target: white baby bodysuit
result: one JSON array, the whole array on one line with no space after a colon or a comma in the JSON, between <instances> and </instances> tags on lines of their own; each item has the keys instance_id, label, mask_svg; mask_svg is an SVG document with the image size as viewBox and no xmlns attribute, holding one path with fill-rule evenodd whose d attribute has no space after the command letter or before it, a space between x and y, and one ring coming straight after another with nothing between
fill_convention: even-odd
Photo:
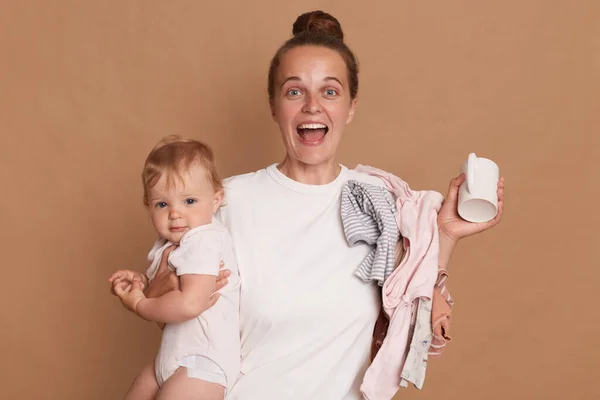
<instances>
[{"instance_id":1,"label":"white baby bodysuit","mask_svg":"<svg viewBox=\"0 0 600 400\"><path fill-rule=\"evenodd\" d=\"M218 276L219 264L222 259L232 275L228 278L229 283L220 291L220 297L216 304L197 317L182 323L166 325L163 331L160 349L156 358L155 369L157 380L160 386L180 367L190 368L192 364L207 371L188 371L188 375L223 384L229 392L240 370L239 288L240 281L231 238L226 228L214 219L213 222L190 230L181 239L179 245L169 256L169 267L179 276L186 274L204 274ZM152 263L146 273L150 281L155 277L164 250L173 244L163 239L158 239L148 257ZM206 379L206 375L214 379ZM215 370L219 376L215 377Z\"/></svg>"}]
</instances>

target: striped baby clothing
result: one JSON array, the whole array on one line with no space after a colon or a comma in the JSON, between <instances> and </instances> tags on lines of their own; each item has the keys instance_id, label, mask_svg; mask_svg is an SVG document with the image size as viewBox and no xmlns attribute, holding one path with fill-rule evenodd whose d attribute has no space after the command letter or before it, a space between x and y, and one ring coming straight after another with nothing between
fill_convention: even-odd
<instances>
[{"instance_id":1,"label":"striped baby clothing","mask_svg":"<svg viewBox=\"0 0 600 400\"><path fill-rule=\"evenodd\" d=\"M376 281L382 287L385 280L393 272L395 265L396 245L399 239L399 231L396 221L396 206L391 194L387 188L351 180L344 185L342 190L341 207L341 214L344 231L349 244L353 246L360 241L376 246L365 258L354 273L364 281Z\"/></svg>"}]
</instances>

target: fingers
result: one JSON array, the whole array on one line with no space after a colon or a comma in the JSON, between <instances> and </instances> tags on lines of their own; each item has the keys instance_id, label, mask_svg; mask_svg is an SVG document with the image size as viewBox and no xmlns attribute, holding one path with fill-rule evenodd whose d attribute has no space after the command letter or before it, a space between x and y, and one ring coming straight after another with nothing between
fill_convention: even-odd
<instances>
[{"instance_id":1,"label":"fingers","mask_svg":"<svg viewBox=\"0 0 600 400\"><path fill-rule=\"evenodd\" d=\"M498 185L498 205L497 203L498 210L496 216L491 220L487 222L481 224L482 226L481 231L486 230L498 224L502 220L504 209L504 180L505 179L501 178Z\"/></svg>"},{"instance_id":2,"label":"fingers","mask_svg":"<svg viewBox=\"0 0 600 400\"><path fill-rule=\"evenodd\" d=\"M223 278L216 281L216 291L218 291L220 290L228 284L228 280L227 278Z\"/></svg>"},{"instance_id":3,"label":"fingers","mask_svg":"<svg viewBox=\"0 0 600 400\"><path fill-rule=\"evenodd\" d=\"M460 187L464 182L466 179L466 177L464 173L456 177L457 178L452 179L449 185L448 193L446 197L446 202L456 202L458 198L458 192Z\"/></svg>"},{"instance_id":4,"label":"fingers","mask_svg":"<svg viewBox=\"0 0 600 400\"><path fill-rule=\"evenodd\" d=\"M215 305L218 300L220 296L220 294L218 293L214 293L210 298L208 304L208 308L213 307L211 306Z\"/></svg>"},{"instance_id":5,"label":"fingers","mask_svg":"<svg viewBox=\"0 0 600 400\"><path fill-rule=\"evenodd\" d=\"M116 279L124 280L128 280L130 281L141 275L139 272L130 270L120 270L112 274L108 282L112 282Z\"/></svg>"},{"instance_id":6,"label":"fingers","mask_svg":"<svg viewBox=\"0 0 600 400\"><path fill-rule=\"evenodd\" d=\"M109 281L110 282L112 283L115 279L121 279L124 277L125 273L125 271L124 270L120 270L114 273L110 276Z\"/></svg>"},{"instance_id":7,"label":"fingers","mask_svg":"<svg viewBox=\"0 0 600 400\"><path fill-rule=\"evenodd\" d=\"M112 285L111 290L112 293L118 296L118 291L124 293L128 292L131 286L130 282L128 281L115 280Z\"/></svg>"},{"instance_id":8,"label":"fingers","mask_svg":"<svg viewBox=\"0 0 600 400\"><path fill-rule=\"evenodd\" d=\"M166 255L168 257L169 254L177 248L177 245L174 244L165 249L163 255Z\"/></svg>"},{"instance_id":9,"label":"fingers","mask_svg":"<svg viewBox=\"0 0 600 400\"><path fill-rule=\"evenodd\" d=\"M503 201L504 199L504 179L505 178L501 177L498 183L498 189L497 194L498 192L498 197L499 201Z\"/></svg>"},{"instance_id":10,"label":"fingers","mask_svg":"<svg viewBox=\"0 0 600 400\"><path fill-rule=\"evenodd\" d=\"M231 271L226 269L221 269L220 268L219 273L217 277L217 280L228 278L231 274Z\"/></svg>"},{"instance_id":11,"label":"fingers","mask_svg":"<svg viewBox=\"0 0 600 400\"><path fill-rule=\"evenodd\" d=\"M494 219L498 221L496 223L500 221L502 219L504 208L504 203L503 201L499 201L498 206L498 212L496 217Z\"/></svg>"},{"instance_id":12,"label":"fingers","mask_svg":"<svg viewBox=\"0 0 600 400\"><path fill-rule=\"evenodd\" d=\"M120 298L122 298L126 293L125 287L123 282L113 285L113 287L114 293Z\"/></svg>"},{"instance_id":13,"label":"fingers","mask_svg":"<svg viewBox=\"0 0 600 400\"><path fill-rule=\"evenodd\" d=\"M504 209L504 196L502 192L502 197L499 196L498 205L498 211L496 217L491 221L489 222L493 223L490 225L493 226L500 222L502 218Z\"/></svg>"},{"instance_id":14,"label":"fingers","mask_svg":"<svg viewBox=\"0 0 600 400\"><path fill-rule=\"evenodd\" d=\"M115 291L115 285L119 283L119 281L112 281L108 280L111 282L110 290L111 294L116 295L117 295Z\"/></svg>"},{"instance_id":15,"label":"fingers","mask_svg":"<svg viewBox=\"0 0 600 400\"><path fill-rule=\"evenodd\" d=\"M219 270L223 269L225 265L225 264L223 260L221 260L219 264Z\"/></svg>"},{"instance_id":16,"label":"fingers","mask_svg":"<svg viewBox=\"0 0 600 400\"><path fill-rule=\"evenodd\" d=\"M216 286L216 291L220 290L221 289L226 286L228 282L227 278L231 275L231 271L229 270L224 269L220 269L219 273L217 277Z\"/></svg>"},{"instance_id":17,"label":"fingers","mask_svg":"<svg viewBox=\"0 0 600 400\"><path fill-rule=\"evenodd\" d=\"M139 278L136 272L128 270L120 270L112 274L108 281L112 284L111 287L111 294L118 295L115 291L116 285L120 285L122 289L126 288L128 283L129 283L134 279L139 279Z\"/></svg>"},{"instance_id":18,"label":"fingers","mask_svg":"<svg viewBox=\"0 0 600 400\"><path fill-rule=\"evenodd\" d=\"M144 285L140 280L134 279L131 285L131 289L129 290L136 290L143 291Z\"/></svg>"},{"instance_id":19,"label":"fingers","mask_svg":"<svg viewBox=\"0 0 600 400\"><path fill-rule=\"evenodd\" d=\"M137 288L138 287L144 288L144 283L136 276L131 280L124 278L115 278L112 282L111 289L111 293L120 297L124 294L128 293L132 289L132 285L137 284Z\"/></svg>"},{"instance_id":20,"label":"fingers","mask_svg":"<svg viewBox=\"0 0 600 400\"><path fill-rule=\"evenodd\" d=\"M490 226L493 226L499 223L502 218L504 209L504 177L501 177L498 183L498 211L496 217L491 221L490 222Z\"/></svg>"},{"instance_id":21,"label":"fingers","mask_svg":"<svg viewBox=\"0 0 600 400\"><path fill-rule=\"evenodd\" d=\"M170 246L164 250L161 258L161 262L157 271L157 273L160 273L168 269L168 258L171 252L177 248L177 246L176 245L172 245Z\"/></svg>"},{"instance_id":22,"label":"fingers","mask_svg":"<svg viewBox=\"0 0 600 400\"><path fill-rule=\"evenodd\" d=\"M111 288L111 292L116 295L116 292L115 288L123 283L120 279L114 279L116 280L112 281Z\"/></svg>"},{"instance_id":23,"label":"fingers","mask_svg":"<svg viewBox=\"0 0 600 400\"><path fill-rule=\"evenodd\" d=\"M461 184L465 182L466 178L466 174L462 173L450 181L450 188L454 187L458 188Z\"/></svg>"}]
</instances>

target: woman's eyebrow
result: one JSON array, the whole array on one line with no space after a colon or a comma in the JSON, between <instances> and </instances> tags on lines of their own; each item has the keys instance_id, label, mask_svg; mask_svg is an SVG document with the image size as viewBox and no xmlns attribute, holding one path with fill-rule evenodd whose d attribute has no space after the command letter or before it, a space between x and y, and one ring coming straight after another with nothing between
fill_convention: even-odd
<instances>
[{"instance_id":1,"label":"woman's eyebrow","mask_svg":"<svg viewBox=\"0 0 600 400\"><path fill-rule=\"evenodd\" d=\"M334 77L327 77L323 79L325 80L323 81L328 81L333 80L339 83L340 85L340 86L344 87L344 86L340 80L338 78Z\"/></svg>"},{"instance_id":2,"label":"woman's eyebrow","mask_svg":"<svg viewBox=\"0 0 600 400\"><path fill-rule=\"evenodd\" d=\"M291 76L287 78L282 82L282 83L280 87L283 87L287 82L292 80L295 81L301 81L300 77L296 76Z\"/></svg>"}]
</instances>

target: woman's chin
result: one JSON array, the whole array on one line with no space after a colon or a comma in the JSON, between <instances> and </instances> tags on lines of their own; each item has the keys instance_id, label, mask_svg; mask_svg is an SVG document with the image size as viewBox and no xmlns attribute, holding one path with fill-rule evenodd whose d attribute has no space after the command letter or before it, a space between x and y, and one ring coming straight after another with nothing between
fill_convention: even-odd
<instances>
[{"instance_id":1,"label":"woman's chin","mask_svg":"<svg viewBox=\"0 0 600 400\"><path fill-rule=\"evenodd\" d=\"M326 165L332 160L334 155L330 154L330 152L322 151L318 151L312 150L314 151L299 151L297 159L300 163L307 165L313 166L322 165Z\"/></svg>"}]
</instances>

